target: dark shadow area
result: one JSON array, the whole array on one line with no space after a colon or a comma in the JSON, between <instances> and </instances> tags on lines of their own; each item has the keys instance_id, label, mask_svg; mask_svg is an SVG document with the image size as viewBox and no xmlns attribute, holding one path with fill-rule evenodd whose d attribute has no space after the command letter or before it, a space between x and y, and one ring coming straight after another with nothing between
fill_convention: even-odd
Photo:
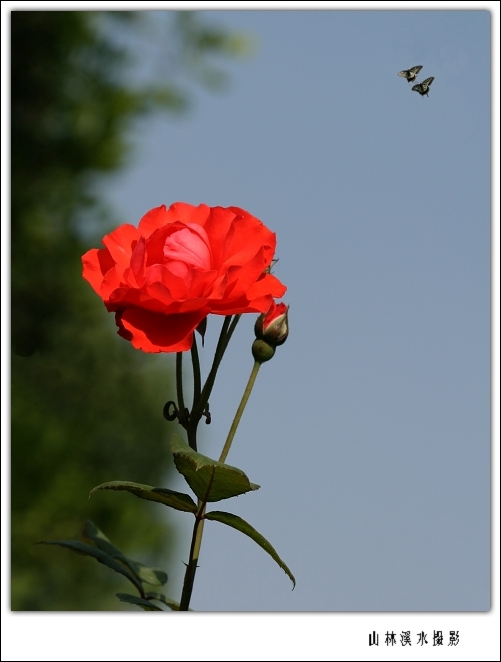
<instances>
[{"instance_id":1,"label":"dark shadow area","mask_svg":"<svg viewBox=\"0 0 501 662\"><path fill-rule=\"evenodd\" d=\"M173 533L165 508L120 494L100 493L88 499L90 489L108 480L129 480L162 487L172 466L167 440L174 429L162 416L163 406L172 393L171 363L163 357L141 354L116 335L114 321L81 275L81 256L90 246L99 246L102 235L111 229L105 209L93 196L91 182L123 166L127 145L125 137L131 120L159 108L180 112L187 106L187 96L173 84L133 86L124 84L131 56L108 37L115 31L131 31L142 18L142 12L125 12L15 11L11 14L12 101L11 106L11 212L12 434L11 457L11 609L16 610L120 610L125 608L114 595L126 586L120 577L90 560L63 549L34 545L39 540L78 538L86 519L92 519L120 548L142 562L157 565L169 572L168 562ZM177 28L181 48L197 54L202 62L209 49L228 54L228 34L217 30L212 44L199 39L203 30L189 15ZM93 218L93 233L81 231L82 218Z\"/></svg>"}]
</instances>

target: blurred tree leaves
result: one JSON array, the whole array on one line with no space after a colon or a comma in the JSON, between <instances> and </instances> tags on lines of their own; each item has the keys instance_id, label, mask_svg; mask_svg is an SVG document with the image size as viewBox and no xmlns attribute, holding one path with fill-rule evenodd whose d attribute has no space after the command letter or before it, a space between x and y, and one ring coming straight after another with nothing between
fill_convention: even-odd
<instances>
[{"instance_id":1,"label":"blurred tree leaves","mask_svg":"<svg viewBox=\"0 0 501 662\"><path fill-rule=\"evenodd\" d=\"M179 81L191 77L211 87L221 87L226 75L207 60L213 54L232 56L245 52L246 41L217 27L209 27L193 12L159 12L166 21L177 17L169 46L177 82L146 80L131 74L135 65L127 40L144 29L145 12L15 11L11 12L11 205L12 443L11 450L12 610L84 610L117 609L114 593L121 588L120 579L85 558L32 544L40 540L77 537L86 518L94 520L120 547L142 561L168 567L166 556L172 536L161 506L131 499L127 503L108 492L88 501L89 489L102 482L118 479L161 485L172 465L167 440L170 430L161 412L170 390L170 364L165 357L142 355L117 336L113 320L81 277L81 255L109 229L109 220L93 193L92 182L124 164L127 151L126 131L134 119L159 108L175 112L186 110L190 97ZM91 227L99 233L90 238L81 228L82 217L102 220Z\"/></svg>"}]
</instances>

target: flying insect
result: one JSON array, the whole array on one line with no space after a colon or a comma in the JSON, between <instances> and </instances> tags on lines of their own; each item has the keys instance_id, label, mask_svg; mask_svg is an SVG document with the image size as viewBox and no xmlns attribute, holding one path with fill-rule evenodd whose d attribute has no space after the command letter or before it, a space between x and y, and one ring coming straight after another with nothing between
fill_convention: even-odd
<instances>
[{"instance_id":1,"label":"flying insect","mask_svg":"<svg viewBox=\"0 0 501 662\"><path fill-rule=\"evenodd\" d=\"M412 91L416 91L417 92L422 96L426 95L427 97L428 95L429 89L434 79L434 77L430 77L419 83L417 84L412 87Z\"/></svg>"},{"instance_id":2,"label":"flying insect","mask_svg":"<svg viewBox=\"0 0 501 662\"><path fill-rule=\"evenodd\" d=\"M409 82L413 82L422 68L422 66L414 66L407 70L404 70L398 73L398 76L404 77Z\"/></svg>"}]
</instances>

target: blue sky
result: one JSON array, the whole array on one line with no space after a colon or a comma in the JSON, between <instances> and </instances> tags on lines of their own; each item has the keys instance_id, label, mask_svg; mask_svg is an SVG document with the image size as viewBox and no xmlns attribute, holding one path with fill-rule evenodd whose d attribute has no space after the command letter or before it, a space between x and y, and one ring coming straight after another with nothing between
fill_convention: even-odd
<instances>
[{"instance_id":1,"label":"blue sky","mask_svg":"<svg viewBox=\"0 0 501 662\"><path fill-rule=\"evenodd\" d=\"M213 522L206 525L192 606L199 611L481 611L490 609L490 14L486 11L221 12L205 15L205 19L254 36L257 50L244 62L231 64L232 85L226 95L198 94L196 108L188 117L174 121L159 117L136 129L136 156L130 168L106 186L106 196L122 219L135 224L149 208L178 201L242 206L278 233L276 273L289 289L284 299L290 306L290 337L271 363L264 365L227 461L243 469L262 490L223 505L250 522L269 539L298 578L294 593L287 579L266 554L246 538ZM212 419L199 448L217 458L250 371L253 318L242 320L223 365L211 403ZM417 95L397 72L420 63L420 79L435 76L428 98ZM171 558L172 591L181 577L189 538L189 526L180 536L178 558ZM219 327L219 317L210 318L205 354L208 367Z\"/></svg>"},{"instance_id":2,"label":"blue sky","mask_svg":"<svg viewBox=\"0 0 501 662\"><path fill-rule=\"evenodd\" d=\"M192 602L194 610L221 612L482 612L490 609L490 431L491 13L483 11L204 11L205 19L255 37L256 50L247 60L220 65L231 74L231 87L223 96L198 90L193 111L179 120L159 116L137 126L132 137L135 148L130 167L101 188L119 222L137 223L147 209L177 201L240 206L261 219L278 236L276 275L289 287L284 299L290 306L290 337L269 364L263 365L227 461L245 471L262 489L224 504L267 537L297 577L296 590L275 563L249 539L215 522L207 522ZM200 451L218 457L252 366L253 315L242 319L226 355L211 399L212 425L205 426ZM191 518L175 512L168 514L178 526L179 540L168 565L171 598L179 598L191 532ZM428 98L418 96L397 72L421 64L419 79L435 76ZM201 361L207 370L219 330L219 317L211 318ZM166 488L185 490L184 480L173 473ZM149 58L152 46L136 53Z\"/></svg>"}]
</instances>

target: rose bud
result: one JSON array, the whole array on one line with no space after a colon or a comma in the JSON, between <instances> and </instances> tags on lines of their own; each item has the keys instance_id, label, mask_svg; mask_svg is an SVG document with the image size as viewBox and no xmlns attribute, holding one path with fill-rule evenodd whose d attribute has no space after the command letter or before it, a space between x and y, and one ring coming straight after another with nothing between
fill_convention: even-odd
<instances>
[{"instance_id":1,"label":"rose bud","mask_svg":"<svg viewBox=\"0 0 501 662\"><path fill-rule=\"evenodd\" d=\"M288 306L283 303L276 304L273 302L269 311L265 314L261 314L256 321L255 326L255 332L256 338L266 341L267 344L275 347L284 343L287 338L289 330L288 323Z\"/></svg>"},{"instance_id":2,"label":"rose bud","mask_svg":"<svg viewBox=\"0 0 501 662\"><path fill-rule=\"evenodd\" d=\"M261 364L271 359L275 353L275 348L269 344L264 340L258 338L253 342L252 349L252 353L254 358L257 363Z\"/></svg>"}]
</instances>

